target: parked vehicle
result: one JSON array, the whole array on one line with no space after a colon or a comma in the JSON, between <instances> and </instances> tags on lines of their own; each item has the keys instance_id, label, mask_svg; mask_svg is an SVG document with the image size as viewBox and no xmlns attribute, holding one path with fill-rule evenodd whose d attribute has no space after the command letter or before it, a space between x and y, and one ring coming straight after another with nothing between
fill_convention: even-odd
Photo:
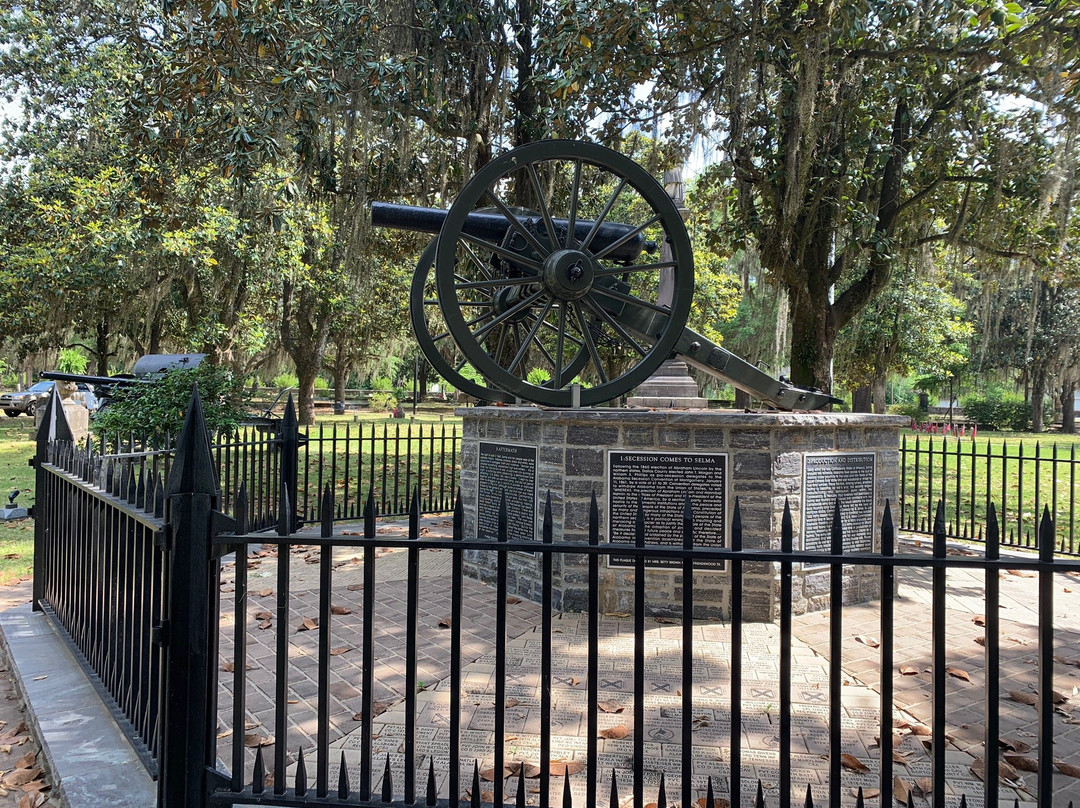
<instances>
[{"instance_id":1,"label":"parked vehicle","mask_svg":"<svg viewBox=\"0 0 1080 808\"><path fill-rule=\"evenodd\" d=\"M33 417L38 407L44 405L51 393L55 382L44 380L37 382L25 391L0 394L0 410L10 417L16 417L23 414ZM91 413L95 412L99 405L98 399L92 386L86 383L77 383L77 392L75 398L83 403Z\"/></svg>"}]
</instances>

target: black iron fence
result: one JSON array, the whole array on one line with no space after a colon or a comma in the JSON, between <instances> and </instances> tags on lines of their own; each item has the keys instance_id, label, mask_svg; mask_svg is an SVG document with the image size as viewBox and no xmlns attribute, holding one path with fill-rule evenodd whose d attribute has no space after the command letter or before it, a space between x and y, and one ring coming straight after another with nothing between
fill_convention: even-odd
<instances>
[{"instance_id":1,"label":"black iron fence","mask_svg":"<svg viewBox=\"0 0 1080 808\"><path fill-rule=\"evenodd\" d=\"M944 502L945 532L949 538L977 541L985 541L984 527L992 503L997 509L1002 546L1035 549L1040 548L1039 516L1048 508L1054 522L1053 547L1058 554L1080 555L1077 503L1080 498L1080 462L1075 443L1063 444L1046 441L1016 441L904 434L901 441L901 527L907 531L932 534L938 502Z\"/></svg>"},{"instance_id":2,"label":"black iron fence","mask_svg":"<svg viewBox=\"0 0 1080 808\"><path fill-rule=\"evenodd\" d=\"M247 487L247 522L256 530L276 523L283 479L300 521L317 522L322 519L321 493L328 485L334 492L333 519L337 521L358 520L368 496L373 496L380 515L407 516L412 495L419 492L422 513L450 512L458 483L458 461L461 437L458 423L409 421L379 422L333 422L302 431L290 398L282 419L242 427L232 433L211 436L211 446L223 508L233 512L242 483ZM167 478L175 450L168 439L169 449L151 450L135 436L120 436L82 446L80 462L89 479L110 491L121 475L129 480Z\"/></svg>"},{"instance_id":3,"label":"black iron fence","mask_svg":"<svg viewBox=\"0 0 1080 808\"><path fill-rule=\"evenodd\" d=\"M375 491L367 492L363 531L334 533L334 488L324 484L319 529L297 532L288 494L281 495L275 531L251 531L242 492L231 517L220 512L217 465L195 400L163 488L145 483L155 508L164 499L167 523L146 513L146 501L94 490L82 473L59 412L42 429L37 471L57 481L40 488L34 600L62 625L117 704L132 703L136 738L159 763L161 808L240 805L561 805L767 805L916 804L951 805L946 603L949 572L974 571L984 580L985 596L983 759L984 771L999 772L1002 695L1022 683L1001 680L1000 575L1008 569L1038 578L1037 641L1031 649L1029 758L1034 768L1024 798L1044 807L1072 805L1073 792L1055 788L1054 776L1070 764L1055 757L1055 733L1064 730L1053 685L1055 645L1054 594L1058 576L1080 574L1080 561L1054 557L1054 519L1043 510L1038 554L1004 559L994 507L987 513L984 556L948 552L943 504L937 507L930 555L900 551L889 511L880 525L880 553L844 554L838 507L830 553L797 551L791 513L785 512L777 549L745 551L738 502L734 503L729 548L692 548L692 511L685 509L682 547L649 545L640 512L634 545L601 543L596 505L590 510L588 542L553 544L550 508L546 509L540 542L508 542L504 507L497 542L465 538L459 504L450 538L421 538L419 497L414 497L406 536L375 535ZM829 754L816 758L822 777L814 788L798 780L808 761L794 752L793 580L803 564L826 570L831 603L844 602L846 568L871 566L879 576L877 671L881 672L874 715L879 739L893 738L896 653L896 575L903 570L928 570L932 718L920 734L929 755L929 776L920 785L899 770L891 742L880 743L861 764L870 779L851 788L851 763L843 748L845 609L828 612L828 642L818 650L830 659L819 719ZM702 750L700 633L708 623L674 616L663 620L680 644L679 687L667 702L660 736L652 734L645 695L653 664L646 620L651 559L673 561L688 582L698 562L726 562L731 588L729 683L725 737ZM743 781L751 762L744 735L744 712L757 696L744 686L743 569L764 564L775 568L780 602L775 717L775 778ZM568 760L553 759L556 620L551 601L553 569L575 555L587 559L588 596L579 705L583 744ZM508 555L534 553L544 582L535 635L537 761L513 760L512 690ZM490 688L466 702L466 663L473 655L462 605L467 597L466 553L492 553L497 571L493 592L481 599L491 631ZM633 604L625 659L602 659L601 568L612 554L632 558ZM625 696L625 766L616 771L601 765L602 698L607 670L619 670L633 683ZM421 733L417 718L432 705L429 675L437 646L445 651L446 721L437 734ZM434 552L449 560L449 574L435 581L450 606L438 628L420 622L433 596L420 572ZM404 678L399 697L391 699L402 725L387 749L380 687L395 670ZM345 681L359 703L346 719L350 741L342 745L341 690L342 659L349 660ZM317 567L318 585L310 592L293 591L298 565ZM972 797L997 806L1005 785L992 775ZM695 587L681 586L677 613L694 614ZM465 724L482 706L492 714L479 738ZM386 631L378 615L388 607L401 612L396 631ZM660 760L650 737L665 737L677 752ZM139 541L123 533L130 521L148 525ZM145 559L118 573L116 562L130 553ZM341 644L342 633L351 626L359 648ZM112 661L117 646L135 663ZM699 776L703 755L716 773ZM252 720L261 708L271 711L267 721ZM400 575L386 575L386 567L398 562ZM95 528L102 518L121 527ZM662 765L658 784L648 776Z\"/></svg>"}]
</instances>

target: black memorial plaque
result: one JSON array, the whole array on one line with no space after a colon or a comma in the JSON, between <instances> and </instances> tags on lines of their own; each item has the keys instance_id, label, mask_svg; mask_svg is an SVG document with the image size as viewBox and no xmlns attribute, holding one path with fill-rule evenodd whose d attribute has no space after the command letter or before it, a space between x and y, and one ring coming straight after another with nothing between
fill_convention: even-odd
<instances>
[{"instance_id":1,"label":"black memorial plaque","mask_svg":"<svg viewBox=\"0 0 1080 808\"><path fill-rule=\"evenodd\" d=\"M835 505L839 497L844 552L872 552L873 544L875 509L875 455L871 453L846 452L804 455L803 506L803 548L812 552L829 552L831 548L832 523Z\"/></svg>"},{"instance_id":2,"label":"black memorial plaque","mask_svg":"<svg viewBox=\"0 0 1080 808\"><path fill-rule=\"evenodd\" d=\"M498 520L501 497L505 494L507 510L508 539L514 541L530 541L535 539L538 482L537 473L537 447L527 445L479 442L478 483L477 538L481 540L498 540Z\"/></svg>"},{"instance_id":3,"label":"black memorial plaque","mask_svg":"<svg viewBox=\"0 0 1080 808\"><path fill-rule=\"evenodd\" d=\"M633 544L635 540L635 524L639 495L642 504L645 526L645 540L650 545L681 547L683 542L683 518L685 499L689 495L693 512L693 542L695 547L722 548L726 546L727 496L727 454L721 453L610 451L608 455L608 475L609 487L608 508L610 542ZM608 566L621 567L634 566L633 557L610 556ZM649 567L674 567L682 565L677 558L646 561ZM723 561L695 562L695 569L724 570Z\"/></svg>"}]
</instances>

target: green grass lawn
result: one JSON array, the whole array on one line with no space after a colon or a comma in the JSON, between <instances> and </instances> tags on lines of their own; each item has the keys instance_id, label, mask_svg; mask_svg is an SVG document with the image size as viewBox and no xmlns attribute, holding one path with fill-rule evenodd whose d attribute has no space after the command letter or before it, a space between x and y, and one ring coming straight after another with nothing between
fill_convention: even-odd
<instances>
[{"instance_id":1,"label":"green grass lawn","mask_svg":"<svg viewBox=\"0 0 1080 808\"><path fill-rule=\"evenodd\" d=\"M24 508L33 504L34 481L35 470L28 465L28 460L34 455L33 434L34 419L24 416L11 418L0 414L0 477L2 502L6 503L8 494L15 488L23 490L16 503ZM31 574L33 561L33 519L23 519L14 521L0 522L0 586L13 583Z\"/></svg>"},{"instance_id":2,"label":"green grass lawn","mask_svg":"<svg viewBox=\"0 0 1080 808\"><path fill-rule=\"evenodd\" d=\"M1023 544L1034 538L1038 520L1045 508L1049 508L1056 525L1058 541L1070 552L1080 551L1080 527L1076 511L1080 501L1080 436L1054 433L1032 434L980 432L976 439L914 433L902 429L902 438L906 444L902 495L906 503L905 526L912 526L912 509L918 496L917 520L931 522L936 500L943 499L950 535L962 535L965 528L974 536L985 522L988 498L994 505L1001 522L1003 540Z\"/></svg>"}]
</instances>

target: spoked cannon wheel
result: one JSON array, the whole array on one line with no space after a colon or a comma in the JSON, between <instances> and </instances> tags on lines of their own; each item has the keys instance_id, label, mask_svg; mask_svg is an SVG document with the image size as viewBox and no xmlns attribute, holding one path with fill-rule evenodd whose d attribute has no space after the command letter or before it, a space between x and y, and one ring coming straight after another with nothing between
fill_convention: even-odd
<instances>
[{"instance_id":1,"label":"spoked cannon wheel","mask_svg":"<svg viewBox=\"0 0 1080 808\"><path fill-rule=\"evenodd\" d=\"M693 261L689 240L679 211L657 180L630 159L599 145L572 141L544 141L520 147L495 159L469 181L448 212L436 246L434 270L438 304L448 332L467 359L493 387L520 398L552 406L571 406L573 383L582 384L581 405L600 404L628 392L650 376L671 353L686 323L693 292ZM470 212L491 206L506 234L494 239L489 219L481 229L469 220Z\"/></svg>"}]
</instances>

